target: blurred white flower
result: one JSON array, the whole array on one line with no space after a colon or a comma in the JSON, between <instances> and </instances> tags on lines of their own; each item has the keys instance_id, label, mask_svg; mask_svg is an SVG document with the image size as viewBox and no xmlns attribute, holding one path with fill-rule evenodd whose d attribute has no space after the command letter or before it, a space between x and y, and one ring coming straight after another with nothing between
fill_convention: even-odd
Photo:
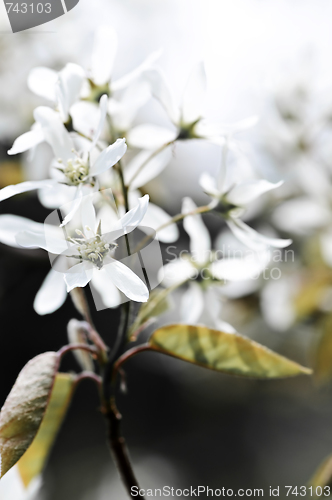
<instances>
[{"instance_id":1,"label":"blurred white flower","mask_svg":"<svg viewBox=\"0 0 332 500\"><path fill-rule=\"evenodd\" d=\"M207 173L203 173L200 178L200 183L205 193L212 197L211 207L222 214L225 219L227 224L236 237L247 246L258 252L265 251L270 247L284 248L293 242L288 239L269 238L260 234L245 223L240 218L245 210L246 206L263 194L282 185L283 181L276 183L272 183L263 179L239 180L233 184L233 179L230 180L229 171L227 160L228 144L223 145L223 156L220 170L216 179Z\"/></svg>"},{"instance_id":2,"label":"blurred white flower","mask_svg":"<svg viewBox=\"0 0 332 500\"><path fill-rule=\"evenodd\" d=\"M232 125L210 123L203 120L204 100L205 100L207 83L204 63L200 62L194 68L189 78L186 86L184 92L181 106L177 106L163 74L160 69L149 69L144 72L144 76L151 85L151 90L153 95L162 105L175 128L171 130L151 124L143 124L133 128L127 135L128 142L131 146L138 147L145 149L154 149L178 139L206 139L219 144L223 142L223 138L237 131L245 129L252 126L257 122L257 118L253 117Z\"/></svg>"},{"instance_id":3,"label":"blurred white flower","mask_svg":"<svg viewBox=\"0 0 332 500\"><path fill-rule=\"evenodd\" d=\"M37 67L30 71L28 78L28 88L37 95L43 97L55 105L59 112L62 121L65 123L69 120L71 106L79 99L84 81L85 77L84 71L79 65L72 63L68 63L60 72L44 67Z\"/></svg>"},{"instance_id":4,"label":"blurred white flower","mask_svg":"<svg viewBox=\"0 0 332 500\"><path fill-rule=\"evenodd\" d=\"M160 272L163 277L163 285L169 287L187 281L189 282L187 291L183 295L180 311L182 320L189 323L196 323L204 312L208 312L214 326L229 331L235 331L231 326L222 321L219 317L224 296L222 287L229 281L256 280L268 264L270 256L268 252L246 254L239 258L229 258L218 259L218 254L211 249L211 241L209 233L200 215L196 214L185 217L183 225L190 238L190 252L183 255L166 264ZM184 198L182 208L182 213L189 213L198 208L190 198Z\"/></svg>"}]
</instances>

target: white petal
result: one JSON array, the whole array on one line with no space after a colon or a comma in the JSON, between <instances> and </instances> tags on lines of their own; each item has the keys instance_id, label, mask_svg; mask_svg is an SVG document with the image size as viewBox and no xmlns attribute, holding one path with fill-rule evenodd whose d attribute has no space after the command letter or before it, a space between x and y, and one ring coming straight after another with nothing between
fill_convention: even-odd
<instances>
[{"instance_id":1,"label":"white petal","mask_svg":"<svg viewBox=\"0 0 332 500\"><path fill-rule=\"evenodd\" d=\"M227 189L225 185L227 176L228 168L228 162L229 142L229 138L225 139L225 143L222 148L222 152L221 163L217 177L216 184L217 188L220 193L224 193Z\"/></svg>"},{"instance_id":2,"label":"white petal","mask_svg":"<svg viewBox=\"0 0 332 500\"><path fill-rule=\"evenodd\" d=\"M191 215L184 218L183 222L183 226L190 238L190 249L193 260L201 264L203 264L209 260L211 249L211 240L209 232L202 219L201 215L197 214L198 215ZM183 198L182 209L182 213L188 213L196 209L197 207L193 201L189 197Z\"/></svg>"},{"instance_id":3,"label":"white petal","mask_svg":"<svg viewBox=\"0 0 332 500\"><path fill-rule=\"evenodd\" d=\"M96 145L102 132L105 122L108 104L108 98L106 94L104 94L101 98L99 104L100 116L98 124L94 134L93 141L90 150L94 150L93 149Z\"/></svg>"},{"instance_id":4,"label":"white petal","mask_svg":"<svg viewBox=\"0 0 332 500\"><path fill-rule=\"evenodd\" d=\"M38 189L47 188L52 188L54 184L58 182L51 179L46 180L36 181L28 181L20 183L15 185L11 185L7 186L0 190L0 201L5 200L17 194L21 194L22 193L27 192Z\"/></svg>"},{"instance_id":5,"label":"white petal","mask_svg":"<svg viewBox=\"0 0 332 500\"><path fill-rule=\"evenodd\" d=\"M191 124L195 122L201 118L204 104L204 100L206 92L206 76L203 62L200 62L194 69L187 83L184 94L183 98L182 111L182 122L185 124Z\"/></svg>"},{"instance_id":6,"label":"white petal","mask_svg":"<svg viewBox=\"0 0 332 500\"><path fill-rule=\"evenodd\" d=\"M114 165L120 160L127 150L127 146L124 139L117 139L117 141L104 150L98 157L97 159L90 169L89 175L94 176L106 171Z\"/></svg>"},{"instance_id":7,"label":"white petal","mask_svg":"<svg viewBox=\"0 0 332 500\"><path fill-rule=\"evenodd\" d=\"M285 331L289 329L296 319L296 312L294 306L294 296L292 296L293 289L292 282L286 279L282 279L280 280L269 280L267 284L264 287L261 294L261 308L264 319L269 326L278 331Z\"/></svg>"},{"instance_id":8,"label":"white petal","mask_svg":"<svg viewBox=\"0 0 332 500\"><path fill-rule=\"evenodd\" d=\"M103 234L111 232L114 228L114 225L118 222L119 218L115 210L108 204L104 204L100 210L98 211L97 218L97 222L101 221L101 225L102 231Z\"/></svg>"},{"instance_id":9,"label":"white petal","mask_svg":"<svg viewBox=\"0 0 332 500\"><path fill-rule=\"evenodd\" d=\"M46 141L50 144L57 159L60 158L65 161L73 156L72 150L74 146L69 134L62 122L58 113L47 107L39 107L34 110L35 120L41 124L43 128Z\"/></svg>"},{"instance_id":10,"label":"white petal","mask_svg":"<svg viewBox=\"0 0 332 500\"><path fill-rule=\"evenodd\" d=\"M97 130L100 119L100 110L99 106L95 103L90 102L86 101L79 101L72 106L70 111L73 122L73 126L74 130L85 135L85 136L90 137L93 135L93 131Z\"/></svg>"},{"instance_id":11,"label":"white petal","mask_svg":"<svg viewBox=\"0 0 332 500\"><path fill-rule=\"evenodd\" d=\"M77 264L68 270L64 275L64 279L67 285L67 292L69 293L73 289L77 287L85 287L89 283L92 278L94 270L92 263L83 262L78 264Z\"/></svg>"},{"instance_id":12,"label":"white petal","mask_svg":"<svg viewBox=\"0 0 332 500\"><path fill-rule=\"evenodd\" d=\"M126 167L124 172L125 182L130 185L131 189L135 189L145 184L160 174L172 159L172 150L170 145L158 154L154 156L149 160L151 156L151 151L142 151L131 160ZM141 170L141 167L144 163L144 166ZM136 173L139 169L139 172L136 176Z\"/></svg>"},{"instance_id":13,"label":"white petal","mask_svg":"<svg viewBox=\"0 0 332 500\"><path fill-rule=\"evenodd\" d=\"M70 205L70 208L59 227L63 227L69 223L73 218L77 212L81 205L82 199L82 190L80 189L76 189L76 194L74 199ZM66 207L67 209L68 204L67 202ZM63 209L63 207L60 208Z\"/></svg>"},{"instance_id":14,"label":"white petal","mask_svg":"<svg viewBox=\"0 0 332 500\"><path fill-rule=\"evenodd\" d=\"M70 247L69 243L65 240L66 236L65 232L59 228L45 224L39 224L34 231L24 230L16 235L16 241L18 245L27 248L34 248L38 247L44 249L53 254L60 254L66 251Z\"/></svg>"},{"instance_id":15,"label":"white petal","mask_svg":"<svg viewBox=\"0 0 332 500\"><path fill-rule=\"evenodd\" d=\"M261 273L267 266L270 260L270 252L266 251L259 254L252 252L242 258L237 258L223 259L212 263L210 267L211 272L214 277L220 280L241 281L249 279L257 279Z\"/></svg>"},{"instance_id":16,"label":"white petal","mask_svg":"<svg viewBox=\"0 0 332 500\"><path fill-rule=\"evenodd\" d=\"M148 70L161 55L161 50L152 53L136 68L130 72L119 79L111 83L111 91L114 92L118 90L121 90L130 85L139 77L141 76L144 71Z\"/></svg>"},{"instance_id":17,"label":"white petal","mask_svg":"<svg viewBox=\"0 0 332 500\"><path fill-rule=\"evenodd\" d=\"M171 286L192 278L196 275L197 271L189 259L177 258L166 264L158 273L158 278L166 288Z\"/></svg>"},{"instance_id":18,"label":"white petal","mask_svg":"<svg viewBox=\"0 0 332 500\"><path fill-rule=\"evenodd\" d=\"M39 144L45 140L44 131L40 128L36 128L25 133L20 136L15 140L11 149L6 152L10 155L21 153L30 149Z\"/></svg>"},{"instance_id":19,"label":"white petal","mask_svg":"<svg viewBox=\"0 0 332 500\"><path fill-rule=\"evenodd\" d=\"M89 195L83 197L81 204L81 221L84 234L92 232L91 236L95 234L96 226L96 215L95 210L92 199L94 195Z\"/></svg>"},{"instance_id":20,"label":"white petal","mask_svg":"<svg viewBox=\"0 0 332 500\"><path fill-rule=\"evenodd\" d=\"M27 82L29 89L36 94L49 100L55 103L56 99L55 90L55 85L58 79L58 73L51 69L44 67L36 67L30 71Z\"/></svg>"},{"instance_id":21,"label":"white petal","mask_svg":"<svg viewBox=\"0 0 332 500\"><path fill-rule=\"evenodd\" d=\"M152 228L156 230L158 228L171 220L171 217L161 208L155 204L149 203L149 205L146 214L141 222L141 228L144 232L144 226ZM178 228L176 224L173 223L165 228L157 232L157 239L162 242L167 243L173 242L177 240L179 236L179 232Z\"/></svg>"},{"instance_id":22,"label":"white petal","mask_svg":"<svg viewBox=\"0 0 332 500\"><path fill-rule=\"evenodd\" d=\"M246 224L242 221L238 219L230 219L226 221L229 227L235 236L243 243L250 248L256 251L263 251L272 246L272 247L283 248L290 245L293 241L289 239L268 238L262 235Z\"/></svg>"},{"instance_id":23,"label":"white petal","mask_svg":"<svg viewBox=\"0 0 332 500\"><path fill-rule=\"evenodd\" d=\"M37 232L41 230L41 224L26 218L14 215L6 214L0 216L0 242L7 245L15 247L21 247L16 240L16 236L19 232L26 231L35 231Z\"/></svg>"},{"instance_id":24,"label":"white petal","mask_svg":"<svg viewBox=\"0 0 332 500\"><path fill-rule=\"evenodd\" d=\"M38 189L38 196L39 200L44 207L53 209L56 208L61 207L69 202L75 198L75 195L78 190L76 186L71 186L59 183L55 183L52 188Z\"/></svg>"},{"instance_id":25,"label":"white petal","mask_svg":"<svg viewBox=\"0 0 332 500\"><path fill-rule=\"evenodd\" d=\"M227 195L227 200L231 203L237 206L243 206L249 203L257 198L263 194L273 189L280 187L283 183L283 181L276 183L271 183L265 180L261 179L262 180L255 180L244 182L234 187Z\"/></svg>"},{"instance_id":26,"label":"white petal","mask_svg":"<svg viewBox=\"0 0 332 500\"><path fill-rule=\"evenodd\" d=\"M65 301L67 297L66 286L63 273L58 272L52 269L51 269L47 275L41 287L37 293L34 302L34 308L37 313L43 315L52 313L61 307Z\"/></svg>"},{"instance_id":27,"label":"white petal","mask_svg":"<svg viewBox=\"0 0 332 500\"><path fill-rule=\"evenodd\" d=\"M64 68L64 69L59 72L58 81L56 85L56 93L59 111L63 121L67 122L69 115L69 111L74 102L79 98L82 86L85 76L83 69L79 65L72 63L68 63Z\"/></svg>"},{"instance_id":28,"label":"white petal","mask_svg":"<svg viewBox=\"0 0 332 500\"><path fill-rule=\"evenodd\" d=\"M117 230L121 228L125 229L126 232L130 232L134 229L140 224L144 217L147 211L149 203L149 195L145 195L145 196L139 199L137 205L132 209L125 214L122 218L118 220L117 224L114 226L114 230Z\"/></svg>"},{"instance_id":29,"label":"white petal","mask_svg":"<svg viewBox=\"0 0 332 500\"><path fill-rule=\"evenodd\" d=\"M249 295L258 291L260 287L260 280L252 279L248 280L234 281L230 281L222 286L222 294L231 299L237 299Z\"/></svg>"},{"instance_id":30,"label":"white petal","mask_svg":"<svg viewBox=\"0 0 332 500\"><path fill-rule=\"evenodd\" d=\"M153 95L161 104L164 108L170 119L175 125L179 125L180 116L180 112L179 108L175 104L171 92L167 84L164 76L161 71L155 69L151 69L144 72L144 76L151 85L151 91Z\"/></svg>"},{"instance_id":31,"label":"white petal","mask_svg":"<svg viewBox=\"0 0 332 500\"><path fill-rule=\"evenodd\" d=\"M332 232L331 230L327 230L327 231L320 235L320 241L322 256L324 260L328 266L332 267Z\"/></svg>"},{"instance_id":32,"label":"white petal","mask_svg":"<svg viewBox=\"0 0 332 500\"><path fill-rule=\"evenodd\" d=\"M115 286L104 267L99 271L94 273L92 278L91 283L94 286L101 296L103 302L106 307L112 307L110 308L117 307L121 302L121 296L118 290Z\"/></svg>"},{"instance_id":33,"label":"white petal","mask_svg":"<svg viewBox=\"0 0 332 500\"><path fill-rule=\"evenodd\" d=\"M282 203L273 211L272 219L278 228L288 232L302 235L306 235L310 232L323 227L331 222L331 212L328 206L325 206L310 198L300 197L301 198L292 199Z\"/></svg>"},{"instance_id":34,"label":"white petal","mask_svg":"<svg viewBox=\"0 0 332 500\"><path fill-rule=\"evenodd\" d=\"M129 298L132 300L139 302L146 302L149 297L149 293L148 289L141 279L130 269L126 266L120 262L112 259L112 262L104 266L104 268L113 284Z\"/></svg>"},{"instance_id":35,"label":"white petal","mask_svg":"<svg viewBox=\"0 0 332 500\"><path fill-rule=\"evenodd\" d=\"M110 81L112 71L118 43L117 39L117 35L114 29L109 26L102 26L98 28L95 37L91 62L91 75L93 82L97 85L103 85Z\"/></svg>"},{"instance_id":36,"label":"white petal","mask_svg":"<svg viewBox=\"0 0 332 500\"><path fill-rule=\"evenodd\" d=\"M190 282L188 289L183 295L181 302L180 312L181 316L181 320L189 324L194 324L197 322L203 311L204 305L204 300L202 291L200 286L195 282Z\"/></svg>"},{"instance_id":37,"label":"white petal","mask_svg":"<svg viewBox=\"0 0 332 500\"><path fill-rule=\"evenodd\" d=\"M225 136L226 137L232 137L235 133L243 131L256 125L258 121L258 116L252 116L238 122L232 123L211 123L204 120L199 122L195 131L199 133L197 134L208 139L217 139L217 137Z\"/></svg>"},{"instance_id":38,"label":"white petal","mask_svg":"<svg viewBox=\"0 0 332 500\"><path fill-rule=\"evenodd\" d=\"M112 118L112 124L115 129L116 130L122 133L130 129L139 109L151 98L151 93L149 83L141 79L138 79L131 84L124 92L119 100L115 99L114 97L110 98L108 108L109 113Z\"/></svg>"},{"instance_id":39,"label":"white petal","mask_svg":"<svg viewBox=\"0 0 332 500\"><path fill-rule=\"evenodd\" d=\"M221 196L221 194L217 187L216 181L211 175L207 173L203 173L200 177L199 182L200 185L204 191L204 192L213 197L217 197Z\"/></svg>"},{"instance_id":40,"label":"white petal","mask_svg":"<svg viewBox=\"0 0 332 500\"><path fill-rule=\"evenodd\" d=\"M142 124L133 128L128 132L127 137L128 144L133 147L149 150L150 149L152 150L157 149L166 144L175 140L176 138L176 133L166 128L151 124Z\"/></svg>"},{"instance_id":41,"label":"white petal","mask_svg":"<svg viewBox=\"0 0 332 500\"><path fill-rule=\"evenodd\" d=\"M36 476L29 484L27 488L25 486L23 482L22 476L19 469L18 464L16 464L1 478L0 487L0 499L3 500L11 499L20 500L35 500L42 484L42 479L40 475Z\"/></svg>"}]
</instances>

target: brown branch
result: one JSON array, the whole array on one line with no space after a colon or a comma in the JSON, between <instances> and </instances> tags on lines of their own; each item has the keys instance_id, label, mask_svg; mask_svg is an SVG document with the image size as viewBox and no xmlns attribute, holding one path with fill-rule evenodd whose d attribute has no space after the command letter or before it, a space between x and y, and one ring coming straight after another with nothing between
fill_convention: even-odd
<instances>
[{"instance_id":1,"label":"brown branch","mask_svg":"<svg viewBox=\"0 0 332 500\"><path fill-rule=\"evenodd\" d=\"M112 402L104 413L107 423L108 446L109 446L121 479L130 498L132 498L132 487L140 488L132 468L125 440L121 432L121 424L122 416L118 411L114 403Z\"/></svg>"}]
</instances>

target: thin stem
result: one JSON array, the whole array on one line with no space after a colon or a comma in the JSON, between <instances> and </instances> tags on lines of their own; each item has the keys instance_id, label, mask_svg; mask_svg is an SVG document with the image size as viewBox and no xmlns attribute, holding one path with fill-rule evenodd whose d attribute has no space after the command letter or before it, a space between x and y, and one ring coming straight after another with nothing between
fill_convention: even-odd
<instances>
[{"instance_id":1,"label":"thin stem","mask_svg":"<svg viewBox=\"0 0 332 500\"><path fill-rule=\"evenodd\" d=\"M58 352L59 357L61 358L67 353L74 350L83 350L95 355L97 355L98 351L95 347L87 345L88 344L70 344L61 348Z\"/></svg>"},{"instance_id":2,"label":"thin stem","mask_svg":"<svg viewBox=\"0 0 332 500\"><path fill-rule=\"evenodd\" d=\"M115 361L120 354L127 340L127 333L129 324L130 312L130 302L123 304L121 325L118 331L118 335L103 373L102 388L102 397L104 413L107 423L107 427L108 443L122 481L130 498L132 498L132 487L139 487L138 482L134 474L130 461L125 441L121 433L121 422L122 418L116 407L114 395L115 386L111 384L112 380L112 374ZM126 213L129 211L128 188L125 183L121 159L117 165L117 170L119 174ZM126 243L128 255L131 255L128 235L125 234ZM110 117L108 121L112 135L113 129Z\"/></svg>"},{"instance_id":3,"label":"thin stem","mask_svg":"<svg viewBox=\"0 0 332 500\"><path fill-rule=\"evenodd\" d=\"M186 217L191 215L195 215L203 213L207 213L211 211L213 209L211 205L205 205L207 206L198 207L190 212L178 214L165 223L158 227L155 231L156 233L174 223L176 223L182 220ZM153 240L153 235L151 234L145 237L135 248L133 253L139 252L152 238Z\"/></svg>"},{"instance_id":4,"label":"thin stem","mask_svg":"<svg viewBox=\"0 0 332 500\"><path fill-rule=\"evenodd\" d=\"M138 175L152 159L160 153L169 146L173 144L174 144L175 140L175 139L163 145L153 152L151 154L140 166L137 170L132 176L130 180L128 181L127 186L129 187Z\"/></svg>"},{"instance_id":5,"label":"thin stem","mask_svg":"<svg viewBox=\"0 0 332 500\"><path fill-rule=\"evenodd\" d=\"M122 365L131 358L137 354L141 352L153 350L149 344L142 344L144 345L133 347L133 348L126 351L122 356L118 358L117 362L114 365L112 378L115 380L116 375Z\"/></svg>"},{"instance_id":6,"label":"thin stem","mask_svg":"<svg viewBox=\"0 0 332 500\"><path fill-rule=\"evenodd\" d=\"M132 468L124 437L122 436L121 429L121 422L122 418L114 404L111 403L108 408L105 414L108 424L108 443L121 478L123 483L130 498L132 498L132 487L140 488Z\"/></svg>"},{"instance_id":7,"label":"thin stem","mask_svg":"<svg viewBox=\"0 0 332 500\"><path fill-rule=\"evenodd\" d=\"M121 160L119 160L117 166L117 170L119 174L121 185L122 190L124 199L124 205L127 213L129 211L128 192L128 188L125 183L124 178L123 170Z\"/></svg>"},{"instance_id":8,"label":"thin stem","mask_svg":"<svg viewBox=\"0 0 332 500\"><path fill-rule=\"evenodd\" d=\"M107 364L104 371L103 378L103 392L105 400L109 401L112 396L112 390L111 384L113 367L115 361L119 355L124 345L126 340L128 327L129 323L129 316L130 312L129 308L130 304L128 301L127 303L123 304L123 309L122 320L119 328L117 337Z\"/></svg>"},{"instance_id":9,"label":"thin stem","mask_svg":"<svg viewBox=\"0 0 332 500\"><path fill-rule=\"evenodd\" d=\"M75 385L78 385L82 380L86 379L90 379L94 381L98 386L99 389L101 389L102 385L102 381L101 377L94 373L89 371L83 371L76 377L75 381Z\"/></svg>"}]
</instances>

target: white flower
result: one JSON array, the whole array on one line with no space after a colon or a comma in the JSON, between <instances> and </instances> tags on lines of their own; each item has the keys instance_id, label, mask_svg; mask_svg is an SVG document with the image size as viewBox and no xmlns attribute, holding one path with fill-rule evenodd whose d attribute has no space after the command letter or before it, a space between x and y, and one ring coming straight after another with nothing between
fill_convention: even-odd
<instances>
[{"instance_id":1,"label":"white flower","mask_svg":"<svg viewBox=\"0 0 332 500\"><path fill-rule=\"evenodd\" d=\"M237 131L245 129L254 125L257 121L256 117L251 118L232 125L220 124L212 124L202 119L207 85L204 63L200 62L194 68L189 78L183 94L182 105L177 106L163 74L159 69L149 69L144 72L144 76L150 84L153 96L160 102L174 126L173 130L150 124L139 125L131 130L127 136L128 142L131 146L140 147L146 149L154 149L162 145L177 140L195 138L207 139L218 144L222 143L222 138Z\"/></svg>"},{"instance_id":2,"label":"white flower","mask_svg":"<svg viewBox=\"0 0 332 500\"><path fill-rule=\"evenodd\" d=\"M200 183L205 193L212 197L211 206L224 216L229 227L237 238L246 245L256 251L262 251L267 250L270 246L274 247L283 248L293 243L288 239L269 238L260 234L245 223L240 219L247 205L263 194L282 185L283 181L276 183L272 183L263 179L258 179L240 180L235 178L231 179L230 170L227 164L227 151L228 145L227 142L223 148L223 157L221 166L217 180L207 173L203 173L200 179ZM232 173L236 170L233 168Z\"/></svg>"},{"instance_id":3,"label":"white flower","mask_svg":"<svg viewBox=\"0 0 332 500\"><path fill-rule=\"evenodd\" d=\"M252 126L257 122L257 118L253 117L232 125L209 123L202 119L204 101L206 92L206 78L204 64L201 62L195 66L184 91L182 104L180 107L176 105L170 90L162 73L159 69L151 69L144 71L144 76L151 86L151 91L154 97L162 104L174 126L172 130L152 124L140 124L127 132L126 137L130 147L136 147L144 150L130 163L128 179L130 185L132 177L134 186L138 187L149 181L159 174L167 165L171 158L171 147L176 140L197 139L205 139L218 144L223 144L226 137L230 138L233 134ZM147 162L152 150L156 152L143 170L139 169L141 163ZM136 170L141 170L137 176ZM235 147L235 142L231 144Z\"/></svg>"},{"instance_id":4,"label":"white flower","mask_svg":"<svg viewBox=\"0 0 332 500\"><path fill-rule=\"evenodd\" d=\"M0 191L0 202L14 195L33 190L46 190L45 196L41 195L41 201L45 200L47 206L59 206L66 201L74 200L71 209L64 222L65 225L77 210L83 195L83 188L95 187L95 177L109 169L119 161L126 151L127 147L124 139L119 139L96 156L95 148L101 133L105 120L107 104L107 98L105 94L100 101L100 119L91 143L85 140L81 146L82 150L77 152L72 138L60 120L57 113L48 107L40 107L35 110L35 118L41 125L46 140L52 147L56 160L52 167L57 169L56 178L37 181L29 181L14 185L7 186Z\"/></svg>"},{"instance_id":5,"label":"white flower","mask_svg":"<svg viewBox=\"0 0 332 500\"><path fill-rule=\"evenodd\" d=\"M44 67L34 68L30 73L28 79L28 87L36 94L43 97L54 104L58 110L58 117L64 123L68 123L70 116L70 110L73 104L76 102L80 95L85 76L82 68L78 64L68 63L60 73ZM30 131L17 138L12 148L8 153L15 154L23 152L36 146L47 139L41 126L37 118L35 123L32 127Z\"/></svg>"},{"instance_id":6,"label":"white flower","mask_svg":"<svg viewBox=\"0 0 332 500\"><path fill-rule=\"evenodd\" d=\"M112 257L112 250L117 246L115 241L120 237L136 228L145 215L148 205L148 195L140 199L138 205L113 224L111 232L103 233L102 220L97 224L94 207L90 196L84 198L81 205L81 225L83 230L77 229L75 236L67 238L68 231L46 224L35 223L35 228L21 231L16 234L17 245L29 248L40 247L55 255L59 256L62 267L65 259L68 270L61 267L61 273L56 264L46 278L35 299L35 307L40 314L51 312L61 306L64 300L64 289L68 292L76 287L84 287L91 281L95 288L103 294L107 290L107 295L104 301L107 307L113 307L119 303L119 290L132 300L144 303L148 298L148 289L139 277L128 267ZM73 260L80 262L70 267ZM21 221L24 230L25 221Z\"/></svg>"},{"instance_id":7,"label":"white flower","mask_svg":"<svg viewBox=\"0 0 332 500\"><path fill-rule=\"evenodd\" d=\"M270 257L268 252L252 253L241 258L221 259L217 261L217 254L212 251L210 235L199 214L185 217L184 222L184 227L190 238L190 252L166 264L160 272L160 277L163 277L163 285L169 287L185 281L189 282L188 288L183 296L180 309L182 320L189 323L196 323L206 309L217 328L235 331L232 327L221 321L219 317L223 298L223 285L228 281L242 281L252 279L256 279L266 266ZM182 208L182 213L189 213L197 208L193 201L189 198L184 198Z\"/></svg>"},{"instance_id":8,"label":"white flower","mask_svg":"<svg viewBox=\"0 0 332 500\"><path fill-rule=\"evenodd\" d=\"M127 74L116 80L111 80L114 62L116 54L118 41L116 31L110 26L103 25L105 26L100 26L96 32L91 61L91 65L89 75L90 80L98 87L102 87L108 85L111 94L117 90L121 90L129 86L134 81L141 76L142 72L150 68L155 61L160 57L160 51L151 54L136 68Z\"/></svg>"}]
</instances>

